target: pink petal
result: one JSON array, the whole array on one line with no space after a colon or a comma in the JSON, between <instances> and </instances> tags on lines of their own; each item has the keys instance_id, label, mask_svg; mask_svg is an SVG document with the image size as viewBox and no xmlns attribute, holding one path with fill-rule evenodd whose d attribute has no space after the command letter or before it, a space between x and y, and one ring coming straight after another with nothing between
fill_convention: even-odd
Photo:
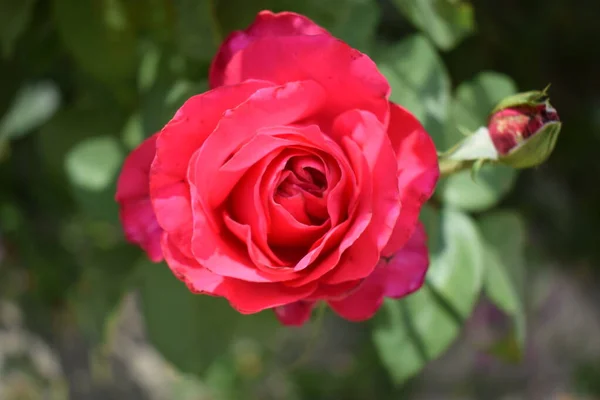
<instances>
[{"instance_id":1,"label":"pink petal","mask_svg":"<svg viewBox=\"0 0 600 400\"><path fill-rule=\"evenodd\" d=\"M156 140L156 155L150 171L150 194L159 225L174 238L191 238L192 216L190 201L189 187L186 181L188 165L192 155L203 143L216 127L224 112L237 106L258 90L272 85L268 82L248 81L240 84L216 89L193 97L186 101L173 118L161 131ZM189 257L191 253L189 249L189 240L182 240L179 244L182 251Z\"/></svg>"},{"instance_id":2,"label":"pink petal","mask_svg":"<svg viewBox=\"0 0 600 400\"><path fill-rule=\"evenodd\" d=\"M267 271L257 269L246 251L231 235L223 224L220 211L224 202L244 174L253 164L240 155L239 160L230 165L230 155L235 153L239 148L256 138L256 131L263 126L289 125L304 118L312 113L319 105L323 95L319 86L311 82L292 82L279 87L262 89L253 94L246 102L224 115L218 126L192 158L188 174L192 194L193 224L192 252L199 263L215 273L225 276L257 282L277 281L290 279L296 274L288 275L282 274L278 271ZM270 151L286 143L278 139L279 143L272 140ZM223 169L226 163L229 167ZM249 152L246 157L252 156Z\"/></svg>"},{"instance_id":3,"label":"pink petal","mask_svg":"<svg viewBox=\"0 0 600 400\"><path fill-rule=\"evenodd\" d=\"M333 117L349 109L360 109L372 112L381 122L387 125L389 116L387 100L390 92L389 84L369 57L350 47L343 42L327 34L309 36L266 36L258 38L233 55L223 70L223 78L221 84L226 85L241 82L247 79L257 79L266 80L279 84L294 81L310 80L319 84L329 96L322 112L323 116Z\"/></svg>"},{"instance_id":4,"label":"pink petal","mask_svg":"<svg viewBox=\"0 0 600 400\"><path fill-rule=\"evenodd\" d=\"M391 117L388 132L392 145L395 151L398 165L398 183L402 207L393 232L383 252L384 257L393 254L404 245L412 233L417 222L421 207L429 199L433 193L439 177L439 168L436 150L432 140L417 119L408 111L394 103L390 103Z\"/></svg>"},{"instance_id":5,"label":"pink petal","mask_svg":"<svg viewBox=\"0 0 600 400\"><path fill-rule=\"evenodd\" d=\"M147 254L149 259L154 262L158 262L162 260L163 256L160 242L161 238L162 230L158 224L149 198L137 201L132 201L124 200L120 205L120 218L125 234L126 239L130 242L139 245Z\"/></svg>"},{"instance_id":6,"label":"pink petal","mask_svg":"<svg viewBox=\"0 0 600 400\"><path fill-rule=\"evenodd\" d=\"M353 110L343 114L335 120L333 131L338 140L351 139L360 147L360 152L364 157L370 171L364 179L371 179L372 189L372 196L362 201L368 202L372 215L371 222L365 232L347 252L341 263L329 275L325 281L332 284L364 278L372 272L379 259L381 250L388 242L400 212L400 202L397 181L397 172L395 155L384 127L372 114L364 111Z\"/></svg>"},{"instance_id":7,"label":"pink petal","mask_svg":"<svg viewBox=\"0 0 600 400\"><path fill-rule=\"evenodd\" d=\"M315 304L315 301L299 301L274 308L275 315L282 324L288 326L301 326L310 319L311 314Z\"/></svg>"},{"instance_id":8,"label":"pink petal","mask_svg":"<svg viewBox=\"0 0 600 400\"><path fill-rule=\"evenodd\" d=\"M419 223L415 229L414 233L403 248L393 256L389 262L381 260L373 273L362 282L358 288L346 297L340 300L333 300L327 301L333 310L342 317L351 321L362 321L370 318L375 314L382 304L384 297L399 299L419 289L423 284L429 263L428 252L426 242L427 238L423 226Z\"/></svg>"},{"instance_id":9,"label":"pink petal","mask_svg":"<svg viewBox=\"0 0 600 400\"><path fill-rule=\"evenodd\" d=\"M140 246L147 254L150 259L155 262L161 261L163 257L160 242L162 230L158 223L150 201L149 188L149 174L151 163L155 156L156 134L146 140L127 157L118 180L115 198L119 205L119 215L127 240Z\"/></svg>"},{"instance_id":10,"label":"pink petal","mask_svg":"<svg viewBox=\"0 0 600 400\"><path fill-rule=\"evenodd\" d=\"M385 296L397 299L405 296L419 289L423 284L429 264L429 257L427 245L427 238L424 227L421 223L417 223L414 232L403 248L392 257L385 267L386 272L385 279Z\"/></svg>"},{"instance_id":11,"label":"pink petal","mask_svg":"<svg viewBox=\"0 0 600 400\"><path fill-rule=\"evenodd\" d=\"M177 245L171 242L168 235L164 234L162 240L162 247L164 251L165 260L173 273L176 277L186 283L189 290L194 293L198 293L222 296L226 295L226 280L222 277L213 273L199 265L196 261L187 257L179 251Z\"/></svg>"},{"instance_id":12,"label":"pink petal","mask_svg":"<svg viewBox=\"0 0 600 400\"><path fill-rule=\"evenodd\" d=\"M356 290L346 297L340 300L332 300L328 301L329 306L338 314L345 319L355 322L363 321L372 317L382 304L384 296L385 286L384 274L379 265L376 270L366 279L360 285Z\"/></svg>"},{"instance_id":13,"label":"pink petal","mask_svg":"<svg viewBox=\"0 0 600 400\"><path fill-rule=\"evenodd\" d=\"M126 158L117 182L117 189L115 198L117 202L135 199L141 199L148 198L149 192L149 173L151 165L156 153L156 141L159 134L156 134L146 139L135 149Z\"/></svg>"},{"instance_id":14,"label":"pink petal","mask_svg":"<svg viewBox=\"0 0 600 400\"><path fill-rule=\"evenodd\" d=\"M317 287L317 283L308 284L300 287L293 288L280 283L260 283L248 282L236 279L227 279L227 292L226 296L232 306L241 313L246 314L256 313L266 309L278 307L304 299L312 294Z\"/></svg>"},{"instance_id":15,"label":"pink petal","mask_svg":"<svg viewBox=\"0 0 600 400\"><path fill-rule=\"evenodd\" d=\"M244 31L236 31L232 33L225 39L212 63L209 74L209 79L211 87L217 87L223 84L225 68L233 55L246 47L253 41L258 38L266 36L273 36L278 37L283 36L328 34L326 30L317 25L305 16L290 12L273 13L270 11L261 11L257 16L254 22Z\"/></svg>"}]
</instances>

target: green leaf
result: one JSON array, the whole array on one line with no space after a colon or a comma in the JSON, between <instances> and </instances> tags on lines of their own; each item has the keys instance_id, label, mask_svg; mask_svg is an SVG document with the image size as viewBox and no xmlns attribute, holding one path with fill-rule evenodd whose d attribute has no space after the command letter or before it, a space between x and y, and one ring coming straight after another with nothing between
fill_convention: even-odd
<instances>
[{"instance_id":1,"label":"green leaf","mask_svg":"<svg viewBox=\"0 0 600 400\"><path fill-rule=\"evenodd\" d=\"M108 325L111 321L111 316L115 311L120 303L130 283L130 275L139 252L130 245L123 244L109 251L90 253L80 260L81 268L81 275L77 284L69 295L69 304L74 311L79 325L88 339L96 343L102 343L106 338Z\"/></svg>"},{"instance_id":2,"label":"green leaf","mask_svg":"<svg viewBox=\"0 0 600 400\"><path fill-rule=\"evenodd\" d=\"M145 135L147 137L162 129L167 122L173 117L175 113L183 104L186 100L195 95L203 93L208 89L208 85L206 81L196 82L191 81L182 77L181 71L179 70L181 58L169 53L163 53L158 56L159 60L153 60L152 73L152 79L146 79L151 85L141 92L141 116L142 128Z\"/></svg>"},{"instance_id":3,"label":"green leaf","mask_svg":"<svg viewBox=\"0 0 600 400\"><path fill-rule=\"evenodd\" d=\"M65 167L68 175L71 181L75 186L92 191L101 191L108 187L113 181L122 162L124 155L119 143L114 137L106 136L101 136L87 139L77 144L69 153L65 161Z\"/></svg>"},{"instance_id":4,"label":"green leaf","mask_svg":"<svg viewBox=\"0 0 600 400\"><path fill-rule=\"evenodd\" d=\"M97 105L93 108L79 107L62 109L42 128L37 136L40 156L45 168L56 180L61 181L66 178L65 159L70 151L81 141L85 139L120 131L124 124L124 119L118 109L99 107Z\"/></svg>"},{"instance_id":5,"label":"green leaf","mask_svg":"<svg viewBox=\"0 0 600 400\"><path fill-rule=\"evenodd\" d=\"M214 56L220 43L223 38L216 17L216 10L213 0L174 0L176 41L183 53L184 54L194 60L210 62Z\"/></svg>"},{"instance_id":6,"label":"green leaf","mask_svg":"<svg viewBox=\"0 0 600 400\"><path fill-rule=\"evenodd\" d=\"M377 59L379 68L389 81L392 88L391 100L405 107L415 115L432 136L438 148L444 144L444 128L448 114L450 99L450 78L441 59L435 49L427 39L419 35L415 35L404 40L394 47L387 49Z\"/></svg>"},{"instance_id":7,"label":"green leaf","mask_svg":"<svg viewBox=\"0 0 600 400\"><path fill-rule=\"evenodd\" d=\"M380 16L379 9L375 1L367 0L346 0L337 7L332 4L331 9L336 9L335 18L331 24L325 25L331 34L341 39L353 47L363 52L369 53L371 47L371 43L375 35ZM335 3L331 0L330 3Z\"/></svg>"},{"instance_id":8,"label":"green leaf","mask_svg":"<svg viewBox=\"0 0 600 400\"><path fill-rule=\"evenodd\" d=\"M167 360L174 364L181 372L202 374L212 363L229 350L235 341L249 339L267 343L272 339L278 325L273 314L268 311L252 315L241 315L232 308L225 299L204 295L192 294L182 282L175 278L167 266L163 264L152 264L144 260L139 266L141 304L150 340Z\"/></svg>"},{"instance_id":9,"label":"green leaf","mask_svg":"<svg viewBox=\"0 0 600 400\"><path fill-rule=\"evenodd\" d=\"M427 284L415 293L399 301L387 299L382 310L374 319L373 338L383 363L396 384L400 384L416 374L431 360L441 355L456 338L464 321L470 314L479 296L483 281L483 262L484 252L479 233L473 221L467 216L456 211L444 210L440 213L427 207L422 216L429 236L430 260L430 268L427 275Z\"/></svg>"},{"instance_id":10,"label":"green leaf","mask_svg":"<svg viewBox=\"0 0 600 400\"><path fill-rule=\"evenodd\" d=\"M2 48L2 53L5 58L9 57L13 52L16 41L26 29L31 19L34 6L36 0L22 0L18 1L10 0L0 0L0 10L3 10L0 14L0 44Z\"/></svg>"},{"instance_id":11,"label":"green leaf","mask_svg":"<svg viewBox=\"0 0 600 400\"><path fill-rule=\"evenodd\" d=\"M58 30L65 45L75 59L85 71L97 79L109 83L132 79L135 75L137 61L136 40L135 33L129 21L121 0L53 0L53 7L54 16Z\"/></svg>"},{"instance_id":12,"label":"green leaf","mask_svg":"<svg viewBox=\"0 0 600 400\"><path fill-rule=\"evenodd\" d=\"M47 122L54 114L57 110L60 104L60 93L58 88L53 82L43 81L23 86L17 93L12 104L0 122L0 141L10 139L18 138Z\"/></svg>"},{"instance_id":13,"label":"green leaf","mask_svg":"<svg viewBox=\"0 0 600 400\"><path fill-rule=\"evenodd\" d=\"M427 207L424 211L424 221L429 238L430 266L427 276L427 280L435 291L441 295L458 314L462 319L469 316L478 297L482 285L484 254L480 235L476 226L471 218L465 214L449 209L443 210L437 215Z\"/></svg>"},{"instance_id":14,"label":"green leaf","mask_svg":"<svg viewBox=\"0 0 600 400\"><path fill-rule=\"evenodd\" d=\"M48 184L58 188L66 187L77 202L80 210L84 212L88 217L116 222L118 218L118 208L114 198L116 183L116 170L113 170L109 183L101 190L94 189L90 190L87 183L82 186L75 183L72 179L71 171L72 165L67 169L66 161L69 157L73 157L73 150L85 140L101 137L112 133L116 134L122 130L125 122L124 116L118 108L110 107L102 107L95 104L94 108L81 107L67 108L59 111L55 117L44 126L36 137L41 161L46 179L50 181ZM115 137L118 149L119 161L123 156L120 145ZM120 162L107 160L112 164L112 169L116 163L116 169L120 168ZM100 171L100 175L106 174L106 171ZM107 146L114 148L114 143ZM106 162L100 159L100 163ZM111 138L106 140L112 142ZM79 176L77 171L75 175Z\"/></svg>"},{"instance_id":15,"label":"green leaf","mask_svg":"<svg viewBox=\"0 0 600 400\"><path fill-rule=\"evenodd\" d=\"M510 78L501 74L490 72L479 73L472 81L463 83L457 88L451 107L451 114L447 124L445 142L441 148L447 149L452 147L458 142L464 139L462 131L475 132L482 126L486 126L489 113L500 100L515 93L517 87ZM500 165L483 165L475 181L471 177L468 171L463 172L450 176L441 183L438 188L438 195L446 202L454 207L469 211L481 211L496 205L512 188L516 179L517 173L514 169Z\"/></svg>"},{"instance_id":16,"label":"green leaf","mask_svg":"<svg viewBox=\"0 0 600 400\"><path fill-rule=\"evenodd\" d=\"M495 165L485 164L479 170L474 181L471 175L471 171L463 171L450 176L440 183L438 189L445 204L462 210L475 212L479 211L483 211L497 205L500 201L513 187L516 179L517 173L513 168L501 165Z\"/></svg>"},{"instance_id":17,"label":"green leaf","mask_svg":"<svg viewBox=\"0 0 600 400\"><path fill-rule=\"evenodd\" d=\"M517 341L521 349L523 349L525 337L525 318L524 301L525 279L525 257L526 231L523 220L517 213L506 211L499 211L485 215L480 219L479 224L485 244L486 257L485 272L485 291L490 300L502 310L513 318Z\"/></svg>"},{"instance_id":18,"label":"green leaf","mask_svg":"<svg viewBox=\"0 0 600 400\"><path fill-rule=\"evenodd\" d=\"M440 48L444 50L450 50L456 46L461 40L475 31L474 13L471 5L465 1L447 0L393 0L396 6L416 27L428 35L435 44Z\"/></svg>"},{"instance_id":19,"label":"green leaf","mask_svg":"<svg viewBox=\"0 0 600 400\"><path fill-rule=\"evenodd\" d=\"M142 120L141 116L137 113L131 116L128 120L123 129L121 133L121 137L124 144L128 150L132 150L136 148L143 141L145 137Z\"/></svg>"}]
</instances>

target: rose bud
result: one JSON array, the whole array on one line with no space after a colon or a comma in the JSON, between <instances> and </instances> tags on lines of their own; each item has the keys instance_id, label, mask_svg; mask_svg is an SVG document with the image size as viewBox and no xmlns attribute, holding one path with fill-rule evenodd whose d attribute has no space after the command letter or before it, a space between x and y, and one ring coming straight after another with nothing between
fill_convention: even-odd
<instances>
[{"instance_id":1,"label":"rose bud","mask_svg":"<svg viewBox=\"0 0 600 400\"><path fill-rule=\"evenodd\" d=\"M489 134L494 146L498 152L499 161L515 168L526 168L538 165L545 161L551 153L555 145L561 126L557 112L549 103L545 91L536 91L514 95L504 100L496 107L488 124Z\"/></svg>"}]
</instances>

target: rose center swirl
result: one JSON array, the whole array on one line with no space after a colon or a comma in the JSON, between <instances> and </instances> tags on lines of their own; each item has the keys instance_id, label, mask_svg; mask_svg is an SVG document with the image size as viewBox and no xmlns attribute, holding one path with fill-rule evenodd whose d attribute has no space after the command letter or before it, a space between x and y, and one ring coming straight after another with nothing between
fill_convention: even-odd
<instances>
[{"instance_id":1,"label":"rose center swirl","mask_svg":"<svg viewBox=\"0 0 600 400\"><path fill-rule=\"evenodd\" d=\"M325 169L320 159L310 156L297 156L291 158L286 164L279 177L274 195L274 200L281 205L295 218L300 222L310 225L320 225L327 219L326 198L325 200L328 184Z\"/></svg>"}]
</instances>

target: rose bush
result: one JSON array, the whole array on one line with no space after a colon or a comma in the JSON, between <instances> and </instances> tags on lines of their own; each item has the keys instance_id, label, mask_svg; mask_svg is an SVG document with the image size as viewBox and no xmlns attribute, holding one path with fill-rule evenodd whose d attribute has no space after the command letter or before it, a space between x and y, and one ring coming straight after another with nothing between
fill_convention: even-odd
<instances>
[{"instance_id":1,"label":"rose bush","mask_svg":"<svg viewBox=\"0 0 600 400\"><path fill-rule=\"evenodd\" d=\"M225 297L240 313L253 313L273 308L283 324L302 325L316 301L325 300L340 316L357 322L375 314L385 296L399 298L421 287L428 263L425 231L418 223L419 208L432 195L439 173L436 152L432 141L416 118L405 109L389 101L390 87L373 62L365 55L343 43L302 15L263 11L248 29L231 34L223 43L209 70L211 90L188 99L168 124L129 155L123 167L116 194L127 239L141 246L155 262L163 258L172 271L193 292Z\"/></svg>"}]
</instances>

